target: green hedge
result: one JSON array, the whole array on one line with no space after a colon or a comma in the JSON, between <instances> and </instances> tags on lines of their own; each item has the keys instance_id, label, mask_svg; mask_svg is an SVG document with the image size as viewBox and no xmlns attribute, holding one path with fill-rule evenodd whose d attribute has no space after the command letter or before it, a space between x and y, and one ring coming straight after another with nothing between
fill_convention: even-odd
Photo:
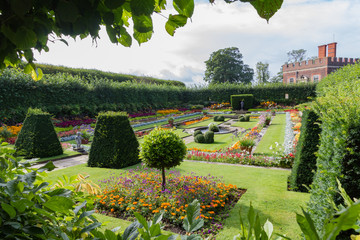
<instances>
[{"instance_id":1,"label":"green hedge","mask_svg":"<svg viewBox=\"0 0 360 240\"><path fill-rule=\"evenodd\" d=\"M93 142L90 151L88 162L88 166L93 167L98 167L118 169L136 164L140 162L139 155L139 144L125 112L106 112L104 113L100 113L98 117L95 129Z\"/></svg>"},{"instance_id":2,"label":"green hedge","mask_svg":"<svg viewBox=\"0 0 360 240\"><path fill-rule=\"evenodd\" d=\"M149 84L126 82L116 82L105 79L95 78L88 82L77 76L73 76L66 74L47 75L41 80L36 82L32 80L30 76L22 73L13 69L6 69L0 73L0 122L4 121L4 118L10 119L15 122L19 122L23 121L29 107L40 108L56 116L85 114L92 117L96 116L98 112L105 111L126 111L130 113L148 109L170 108L188 106L191 104L201 104L209 105L210 101L222 102L223 101L230 102L230 96L245 93L253 94L255 99L255 105L264 100L284 100L285 93L289 93L290 99L286 100L289 103L297 103L302 101L306 101L307 97L315 96L315 85L309 84L291 85L291 86L279 84L264 86L257 86L253 87L249 85L233 84L212 85L208 87L193 87L189 88L165 85Z\"/></svg>"},{"instance_id":3,"label":"green hedge","mask_svg":"<svg viewBox=\"0 0 360 240\"><path fill-rule=\"evenodd\" d=\"M244 110L245 110L249 109L253 107L254 97L252 94L241 94L237 95L231 95L230 99L232 108L234 110L240 110L241 108L241 101L245 102L244 103L244 107L243 105Z\"/></svg>"},{"instance_id":4,"label":"green hedge","mask_svg":"<svg viewBox=\"0 0 360 240\"><path fill-rule=\"evenodd\" d=\"M15 144L16 149L18 154L30 158L39 157L39 158L56 156L63 154L63 150L60 143L51 120L51 115L42 111L39 109L29 109L25 120L22 128L19 134Z\"/></svg>"},{"instance_id":5,"label":"green hedge","mask_svg":"<svg viewBox=\"0 0 360 240\"><path fill-rule=\"evenodd\" d=\"M301 132L299 140L296 149L296 154L290 177L290 188L295 191L308 192L308 189L302 185L309 187L313 180L314 175L316 170L316 159L317 157L315 153L317 152L319 145L319 136L321 132L319 117L314 111L310 110L306 110L303 112L300 132Z\"/></svg>"},{"instance_id":6,"label":"green hedge","mask_svg":"<svg viewBox=\"0 0 360 240\"><path fill-rule=\"evenodd\" d=\"M346 66L324 78L319 84L317 90L318 95L317 102L315 109L320 116L322 123L321 127L320 144L318 152L317 165L317 169L312 186L310 200L308 204L308 209L313 219L315 219L315 226L320 232L329 216L335 211L330 203L329 199L335 200L339 199L337 184L336 179L338 178L345 190L351 198L360 198L359 190L355 191L359 185L360 174L359 170L359 155L356 153L357 149L354 144L360 140L355 140L358 136L360 121L360 103L358 96L360 96L360 64ZM345 172L354 168L353 172ZM354 188L354 184L358 184L358 186ZM357 134L352 134L353 130Z\"/></svg>"}]
</instances>

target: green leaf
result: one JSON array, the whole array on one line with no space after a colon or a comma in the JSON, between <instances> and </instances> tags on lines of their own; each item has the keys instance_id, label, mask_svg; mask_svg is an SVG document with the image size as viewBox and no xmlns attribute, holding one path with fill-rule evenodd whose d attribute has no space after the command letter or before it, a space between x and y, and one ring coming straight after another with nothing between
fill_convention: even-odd
<instances>
[{"instance_id":1,"label":"green leaf","mask_svg":"<svg viewBox=\"0 0 360 240\"><path fill-rule=\"evenodd\" d=\"M179 14L184 15L189 18L191 18L193 14L194 10L194 0L174 0L173 3L173 5L175 9Z\"/></svg>"},{"instance_id":2,"label":"green leaf","mask_svg":"<svg viewBox=\"0 0 360 240\"><path fill-rule=\"evenodd\" d=\"M47 202L46 201L43 205L51 210L55 212L58 212L67 213L69 209L71 209L74 204L72 200L66 197L58 196L53 196L55 197L51 197Z\"/></svg>"},{"instance_id":3,"label":"green leaf","mask_svg":"<svg viewBox=\"0 0 360 240\"><path fill-rule=\"evenodd\" d=\"M11 217L9 218L14 218L16 215L16 210L10 205L6 203L1 203L1 206L4 211Z\"/></svg>"},{"instance_id":4,"label":"green leaf","mask_svg":"<svg viewBox=\"0 0 360 240\"><path fill-rule=\"evenodd\" d=\"M258 15L262 18L266 19L267 21L281 8L283 1L284 0L256 0L250 2L257 11Z\"/></svg>"},{"instance_id":5,"label":"green leaf","mask_svg":"<svg viewBox=\"0 0 360 240\"><path fill-rule=\"evenodd\" d=\"M116 35L116 30L111 26L107 25L106 28L107 33L111 42L114 43L118 43L118 41Z\"/></svg>"},{"instance_id":6,"label":"green leaf","mask_svg":"<svg viewBox=\"0 0 360 240\"><path fill-rule=\"evenodd\" d=\"M161 221L163 217L163 214L162 213L158 213L153 217L152 224L159 224Z\"/></svg>"},{"instance_id":7,"label":"green leaf","mask_svg":"<svg viewBox=\"0 0 360 240\"><path fill-rule=\"evenodd\" d=\"M183 27L187 22L187 17L183 15L171 15L170 13L168 21L166 23L165 28L169 35L174 36L175 30L180 27Z\"/></svg>"},{"instance_id":8,"label":"green leaf","mask_svg":"<svg viewBox=\"0 0 360 240\"><path fill-rule=\"evenodd\" d=\"M74 2L72 1L59 0L56 10L56 12L58 15L61 21L66 22L74 23L76 20L78 16L78 9Z\"/></svg>"},{"instance_id":9,"label":"green leaf","mask_svg":"<svg viewBox=\"0 0 360 240\"><path fill-rule=\"evenodd\" d=\"M120 37L117 39L119 43L126 47L130 47L132 44L132 39L131 37L124 27L120 27Z\"/></svg>"},{"instance_id":10,"label":"green leaf","mask_svg":"<svg viewBox=\"0 0 360 240\"><path fill-rule=\"evenodd\" d=\"M131 10L132 14L137 16L142 15L150 15L154 12L155 6L155 0L145 0L147 1L141 0L132 0L130 3Z\"/></svg>"},{"instance_id":11,"label":"green leaf","mask_svg":"<svg viewBox=\"0 0 360 240\"><path fill-rule=\"evenodd\" d=\"M151 226L149 230L150 232L151 237L154 237L161 234L161 233L160 225L159 224L155 224Z\"/></svg>"},{"instance_id":12,"label":"green leaf","mask_svg":"<svg viewBox=\"0 0 360 240\"><path fill-rule=\"evenodd\" d=\"M150 41L150 39L152 35L152 31L145 33L139 33L138 31L134 30L134 32L133 37L138 41L139 45L142 43L147 42L149 39Z\"/></svg>"},{"instance_id":13,"label":"green leaf","mask_svg":"<svg viewBox=\"0 0 360 240\"><path fill-rule=\"evenodd\" d=\"M47 171L51 171L56 168L52 161L49 162L45 164L47 165L45 165L41 167L36 171L40 172ZM40 68L38 68L38 71L41 71L41 74L42 72Z\"/></svg>"},{"instance_id":14,"label":"green leaf","mask_svg":"<svg viewBox=\"0 0 360 240\"><path fill-rule=\"evenodd\" d=\"M137 16L133 16L134 27L134 31L135 30L140 33L147 33L153 30L153 26L152 19L150 16L146 15L141 15Z\"/></svg>"},{"instance_id":15,"label":"green leaf","mask_svg":"<svg viewBox=\"0 0 360 240\"><path fill-rule=\"evenodd\" d=\"M113 231L107 229L106 228L105 233L106 240L117 240L117 236L116 235Z\"/></svg>"},{"instance_id":16,"label":"green leaf","mask_svg":"<svg viewBox=\"0 0 360 240\"><path fill-rule=\"evenodd\" d=\"M125 0L105 0L105 6L110 9L116 9L123 5L125 2Z\"/></svg>"},{"instance_id":17,"label":"green leaf","mask_svg":"<svg viewBox=\"0 0 360 240\"><path fill-rule=\"evenodd\" d=\"M35 203L26 199L22 199L14 202L11 202L11 205L15 208L16 208L18 212L23 213L26 209L28 207L32 207Z\"/></svg>"},{"instance_id":18,"label":"green leaf","mask_svg":"<svg viewBox=\"0 0 360 240\"><path fill-rule=\"evenodd\" d=\"M317 240L319 240L319 237L316 231L313 221L310 217L308 213L307 213L302 209L304 216L302 216L298 214L296 214L296 218L297 222L301 229L306 239Z\"/></svg>"},{"instance_id":19,"label":"green leaf","mask_svg":"<svg viewBox=\"0 0 360 240\"><path fill-rule=\"evenodd\" d=\"M17 15L21 17L23 16L31 9L32 5L32 1L30 0L10 0L11 8L16 14Z\"/></svg>"},{"instance_id":20,"label":"green leaf","mask_svg":"<svg viewBox=\"0 0 360 240\"><path fill-rule=\"evenodd\" d=\"M140 214L135 212L134 214L139 223L146 229L147 232L149 229L149 227L147 222L145 218Z\"/></svg>"},{"instance_id":21,"label":"green leaf","mask_svg":"<svg viewBox=\"0 0 360 240\"><path fill-rule=\"evenodd\" d=\"M98 227L100 227L102 223L98 222L94 222L96 223L93 223L87 226L81 230L81 233L88 232L89 232L97 228Z\"/></svg>"},{"instance_id":22,"label":"green leaf","mask_svg":"<svg viewBox=\"0 0 360 240\"><path fill-rule=\"evenodd\" d=\"M197 230L201 228L204 224L204 220L200 218L198 218L200 215L200 204L196 198L192 203L188 205L186 213L187 213L183 223L183 228L189 233Z\"/></svg>"},{"instance_id":23,"label":"green leaf","mask_svg":"<svg viewBox=\"0 0 360 240\"><path fill-rule=\"evenodd\" d=\"M268 239L272 239L271 238L273 231L273 226L271 222L267 220L264 225L264 232L265 230L267 237L268 235Z\"/></svg>"},{"instance_id":24,"label":"green leaf","mask_svg":"<svg viewBox=\"0 0 360 240\"><path fill-rule=\"evenodd\" d=\"M79 205L75 207L74 212L76 216L81 209L82 208L86 206L87 202L88 201L85 201L83 202Z\"/></svg>"},{"instance_id":25,"label":"green leaf","mask_svg":"<svg viewBox=\"0 0 360 240\"><path fill-rule=\"evenodd\" d=\"M21 26L17 31L13 40L12 40L15 45L20 49L27 49L35 47L37 42L37 36L34 31L23 26Z\"/></svg>"},{"instance_id":26,"label":"green leaf","mask_svg":"<svg viewBox=\"0 0 360 240\"><path fill-rule=\"evenodd\" d=\"M33 70L34 72L35 66L33 63L28 63L24 68L24 73L26 74L30 74Z\"/></svg>"},{"instance_id":27,"label":"green leaf","mask_svg":"<svg viewBox=\"0 0 360 240\"><path fill-rule=\"evenodd\" d=\"M58 188L50 192L48 192L48 195L52 197L54 196L58 196L67 197L71 196L72 192L73 191L66 189L62 188Z\"/></svg>"},{"instance_id":28,"label":"green leaf","mask_svg":"<svg viewBox=\"0 0 360 240\"><path fill-rule=\"evenodd\" d=\"M43 188L47 187L49 184L48 182L40 182L42 183L31 191L34 193L35 193Z\"/></svg>"},{"instance_id":29,"label":"green leaf","mask_svg":"<svg viewBox=\"0 0 360 240\"><path fill-rule=\"evenodd\" d=\"M19 181L15 180L12 180L6 183L6 189L10 195L16 194L14 193L16 192L18 188L16 187L18 186L17 183Z\"/></svg>"},{"instance_id":30,"label":"green leaf","mask_svg":"<svg viewBox=\"0 0 360 240\"><path fill-rule=\"evenodd\" d=\"M138 228L140 228L141 224L139 222L135 221L136 222L131 223L125 230L122 237L123 237L123 240L136 239L136 238L138 235Z\"/></svg>"},{"instance_id":31,"label":"green leaf","mask_svg":"<svg viewBox=\"0 0 360 240\"><path fill-rule=\"evenodd\" d=\"M28 62L32 62L33 60L33 53L31 49L28 49L24 51L24 54L25 58Z\"/></svg>"}]
</instances>

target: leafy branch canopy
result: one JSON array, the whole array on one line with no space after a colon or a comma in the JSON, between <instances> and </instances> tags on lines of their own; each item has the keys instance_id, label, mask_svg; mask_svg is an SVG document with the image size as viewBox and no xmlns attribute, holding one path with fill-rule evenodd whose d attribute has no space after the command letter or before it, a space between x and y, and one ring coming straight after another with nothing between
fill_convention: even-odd
<instances>
[{"instance_id":1,"label":"leafy branch canopy","mask_svg":"<svg viewBox=\"0 0 360 240\"><path fill-rule=\"evenodd\" d=\"M152 36L153 30L152 14L160 13L167 8L167 0L1 0L0 5L0 69L10 66L16 66L24 57L28 63L24 69L25 73L31 73L34 79L41 78L42 73L40 69L35 69L33 51L49 51L48 43L57 40L67 43L63 38L65 36L85 38L89 36L95 41L99 38L100 27L104 26L112 43L130 47L134 39L140 44L148 41ZM169 14L165 27L166 31L173 36L177 28L184 26L194 13L194 0L173 0L172 4L177 14ZM244 2L250 2L256 9L260 17L269 20L281 6L283 0L240 0ZM131 37L129 31L130 25L133 29ZM231 3L237 0L224 0Z\"/></svg>"}]
</instances>

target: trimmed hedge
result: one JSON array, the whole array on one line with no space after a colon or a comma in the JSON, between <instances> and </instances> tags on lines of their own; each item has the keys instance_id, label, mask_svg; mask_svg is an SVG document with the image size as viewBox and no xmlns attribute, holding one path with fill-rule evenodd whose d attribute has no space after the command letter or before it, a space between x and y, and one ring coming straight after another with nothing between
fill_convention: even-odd
<instances>
[{"instance_id":1,"label":"trimmed hedge","mask_svg":"<svg viewBox=\"0 0 360 240\"><path fill-rule=\"evenodd\" d=\"M321 131L319 117L314 111L310 110L306 110L303 112L300 133L301 131L300 137L298 143L296 147L296 153L295 158L290 177L290 189L296 191L304 192L308 192L308 189L302 185L309 187L313 180L314 175L316 170L316 159L317 157L315 153L318 151L319 145L319 138Z\"/></svg>"},{"instance_id":2,"label":"trimmed hedge","mask_svg":"<svg viewBox=\"0 0 360 240\"><path fill-rule=\"evenodd\" d=\"M233 110L241 110L241 101L245 102L244 103L243 109L245 110L249 109L253 107L254 97L252 94L242 94L238 95L231 95L230 100L231 98L231 105Z\"/></svg>"},{"instance_id":3,"label":"trimmed hedge","mask_svg":"<svg viewBox=\"0 0 360 240\"><path fill-rule=\"evenodd\" d=\"M63 154L63 150L60 143L51 120L51 115L39 109L29 109L25 120L22 128L19 134L15 144L16 150L19 155L23 155L27 158L32 158L37 157L42 158L55 156Z\"/></svg>"},{"instance_id":4,"label":"trimmed hedge","mask_svg":"<svg viewBox=\"0 0 360 240\"><path fill-rule=\"evenodd\" d=\"M208 143L214 143L214 132L212 131L206 131L204 135L205 139L205 142Z\"/></svg>"},{"instance_id":5,"label":"trimmed hedge","mask_svg":"<svg viewBox=\"0 0 360 240\"><path fill-rule=\"evenodd\" d=\"M201 133L202 134L198 134L194 137L194 141L197 143L206 143L205 136Z\"/></svg>"},{"instance_id":6,"label":"trimmed hedge","mask_svg":"<svg viewBox=\"0 0 360 240\"><path fill-rule=\"evenodd\" d=\"M329 200L333 200L339 203L338 187L336 179L338 179L350 197L351 198L360 198L360 191L358 190L360 175L359 167L358 140L360 124L360 103L358 96L360 96L360 63L346 66L329 75L320 82L317 89L318 96L315 107L316 112L320 115L321 124L320 146L318 152L317 165L317 169L310 192L311 194L308 209L318 231L323 231L324 224L335 211ZM349 239L348 235L340 239ZM350 169L355 170L348 173Z\"/></svg>"},{"instance_id":7,"label":"trimmed hedge","mask_svg":"<svg viewBox=\"0 0 360 240\"><path fill-rule=\"evenodd\" d=\"M223 116L214 116L214 121L217 122L221 122L225 121L225 117Z\"/></svg>"},{"instance_id":8,"label":"trimmed hedge","mask_svg":"<svg viewBox=\"0 0 360 240\"><path fill-rule=\"evenodd\" d=\"M88 162L88 167L98 167L118 169L130 166L140 162L139 155L139 144L125 112L105 112L98 115L95 129L93 142L90 151Z\"/></svg>"}]
</instances>

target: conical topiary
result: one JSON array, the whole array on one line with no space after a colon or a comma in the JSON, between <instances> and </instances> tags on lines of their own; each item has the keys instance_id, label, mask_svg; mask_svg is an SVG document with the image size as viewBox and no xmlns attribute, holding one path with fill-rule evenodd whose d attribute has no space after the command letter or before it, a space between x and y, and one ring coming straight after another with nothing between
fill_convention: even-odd
<instances>
[{"instance_id":1,"label":"conical topiary","mask_svg":"<svg viewBox=\"0 0 360 240\"><path fill-rule=\"evenodd\" d=\"M18 154L23 155L27 158L40 157L50 157L59 155L63 154L63 150L60 143L51 120L51 115L39 109L32 109L30 108L27 114L22 128L18 136L15 146Z\"/></svg>"},{"instance_id":2,"label":"conical topiary","mask_svg":"<svg viewBox=\"0 0 360 240\"><path fill-rule=\"evenodd\" d=\"M116 168L114 169L122 168L136 164L140 162L139 157L139 144L125 112L105 112L98 115L95 129L93 142L90 151L88 166L93 167Z\"/></svg>"}]
</instances>

